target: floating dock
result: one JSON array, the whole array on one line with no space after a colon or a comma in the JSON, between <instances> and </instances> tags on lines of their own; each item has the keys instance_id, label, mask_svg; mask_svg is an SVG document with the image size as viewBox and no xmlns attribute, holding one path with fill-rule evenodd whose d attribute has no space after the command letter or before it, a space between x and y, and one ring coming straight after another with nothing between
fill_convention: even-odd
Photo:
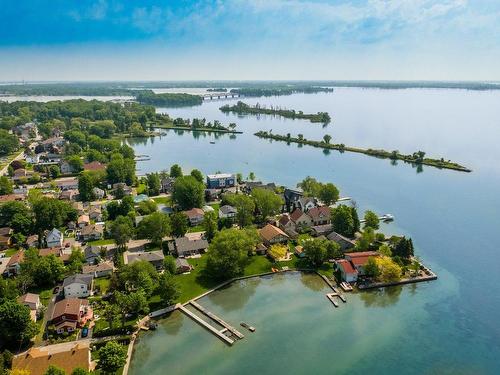
<instances>
[{"instance_id":1,"label":"floating dock","mask_svg":"<svg viewBox=\"0 0 500 375\"><path fill-rule=\"evenodd\" d=\"M223 320L214 314L207 310L196 302L191 300L190 304L205 315L222 326L230 332L239 339L243 339L244 335L238 331L233 327Z\"/></svg>"},{"instance_id":2,"label":"floating dock","mask_svg":"<svg viewBox=\"0 0 500 375\"><path fill-rule=\"evenodd\" d=\"M332 303L336 308L340 306L339 305L337 301L336 302L335 297L338 296L334 293L328 293L330 294L326 294L326 296Z\"/></svg>"},{"instance_id":3,"label":"floating dock","mask_svg":"<svg viewBox=\"0 0 500 375\"><path fill-rule=\"evenodd\" d=\"M179 308L182 312L199 324L211 332L220 339L229 345L233 345L234 341L234 340L226 336L224 333L227 329L224 329L220 331L216 328L206 322L198 316L190 311L184 306L180 304Z\"/></svg>"}]
</instances>

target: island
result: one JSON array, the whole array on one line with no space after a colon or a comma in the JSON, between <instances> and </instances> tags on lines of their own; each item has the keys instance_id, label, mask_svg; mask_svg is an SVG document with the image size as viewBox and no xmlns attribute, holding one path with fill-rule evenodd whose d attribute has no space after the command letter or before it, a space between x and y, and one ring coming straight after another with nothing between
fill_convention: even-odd
<instances>
[{"instance_id":1,"label":"island","mask_svg":"<svg viewBox=\"0 0 500 375\"><path fill-rule=\"evenodd\" d=\"M171 107L182 106L189 106L198 105L202 104L203 100L202 96L183 93L165 93L157 94L150 90L145 90L136 92L136 100L140 103L144 104L148 104L158 106L167 106Z\"/></svg>"},{"instance_id":2,"label":"island","mask_svg":"<svg viewBox=\"0 0 500 375\"><path fill-rule=\"evenodd\" d=\"M254 135L260 138L269 139L290 143L294 143L302 145L307 145L320 148L327 150L337 150L340 152L349 152L360 153L375 157L394 160L401 160L407 163L430 166L442 169L449 169L464 172L471 172L472 170L459 164L443 158L437 159L425 157L426 152L420 151L410 154L403 154L396 150L392 151L388 151L379 149L363 148L348 146L344 144L338 144L330 143L331 139L331 135L325 135L321 141L308 140L298 133L297 137L292 137L290 133L283 135L276 134L266 131L260 131L254 134Z\"/></svg>"},{"instance_id":3,"label":"island","mask_svg":"<svg viewBox=\"0 0 500 375\"><path fill-rule=\"evenodd\" d=\"M232 112L240 115L251 114L259 115L257 114L276 115L286 118L297 119L306 119L313 123L319 123L328 124L331 120L331 118L327 112L319 112L315 114L306 114L300 111L272 107L261 106L258 102L255 106L251 106L239 100L236 105L225 105L219 108L222 112L227 113Z\"/></svg>"}]
</instances>

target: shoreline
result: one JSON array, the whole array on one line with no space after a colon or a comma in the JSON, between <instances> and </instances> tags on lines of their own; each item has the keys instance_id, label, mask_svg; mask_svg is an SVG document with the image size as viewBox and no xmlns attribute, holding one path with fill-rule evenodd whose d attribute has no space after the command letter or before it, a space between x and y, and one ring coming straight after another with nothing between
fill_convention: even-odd
<instances>
[{"instance_id":1,"label":"shoreline","mask_svg":"<svg viewBox=\"0 0 500 375\"><path fill-rule=\"evenodd\" d=\"M194 131L205 132L219 133L238 134L243 134L243 132L241 131L225 129L205 128L197 128L185 127L170 125L156 125L152 128L166 130L178 130L189 131L196 132Z\"/></svg>"}]
</instances>

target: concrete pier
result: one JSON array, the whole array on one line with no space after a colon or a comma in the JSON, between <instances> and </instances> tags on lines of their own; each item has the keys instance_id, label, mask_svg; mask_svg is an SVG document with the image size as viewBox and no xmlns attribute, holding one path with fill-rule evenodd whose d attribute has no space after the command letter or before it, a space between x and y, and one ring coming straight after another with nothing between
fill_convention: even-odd
<instances>
[{"instance_id":1,"label":"concrete pier","mask_svg":"<svg viewBox=\"0 0 500 375\"><path fill-rule=\"evenodd\" d=\"M223 320L214 314L207 310L196 302L191 300L190 304L205 315L219 324L224 327L235 336L239 339L243 339L244 335L238 331L233 327Z\"/></svg>"},{"instance_id":2,"label":"concrete pier","mask_svg":"<svg viewBox=\"0 0 500 375\"><path fill-rule=\"evenodd\" d=\"M182 305L178 307L182 312L199 324L211 332L216 336L229 345L233 345L234 342L235 341L225 335L220 331L211 325L206 322L196 315L187 309Z\"/></svg>"}]
</instances>

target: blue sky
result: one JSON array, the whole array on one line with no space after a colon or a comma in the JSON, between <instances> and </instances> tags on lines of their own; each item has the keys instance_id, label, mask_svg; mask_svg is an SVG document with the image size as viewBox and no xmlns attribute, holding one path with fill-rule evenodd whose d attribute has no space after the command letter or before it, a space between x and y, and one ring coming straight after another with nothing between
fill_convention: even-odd
<instances>
[{"instance_id":1,"label":"blue sky","mask_svg":"<svg viewBox=\"0 0 500 375\"><path fill-rule=\"evenodd\" d=\"M144 0L0 0L0 80L112 80L251 79L389 79L500 80L500 0L355 0L349 1L329 0Z\"/></svg>"}]
</instances>

